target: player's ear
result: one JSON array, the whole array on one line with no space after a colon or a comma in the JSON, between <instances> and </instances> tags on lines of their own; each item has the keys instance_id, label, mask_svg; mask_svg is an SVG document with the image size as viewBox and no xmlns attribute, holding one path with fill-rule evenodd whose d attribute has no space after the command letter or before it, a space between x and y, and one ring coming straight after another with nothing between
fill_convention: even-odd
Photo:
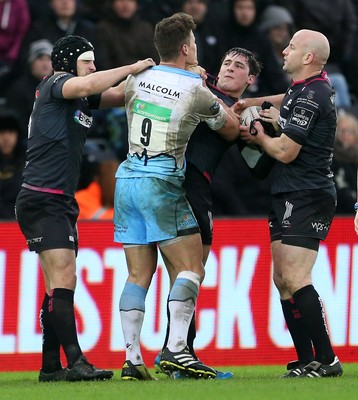
<instances>
[{"instance_id":1,"label":"player's ear","mask_svg":"<svg viewBox=\"0 0 358 400\"><path fill-rule=\"evenodd\" d=\"M248 85L250 85L254 83L256 79L255 75L249 75L247 82Z\"/></svg>"},{"instance_id":2,"label":"player's ear","mask_svg":"<svg viewBox=\"0 0 358 400\"><path fill-rule=\"evenodd\" d=\"M313 53L307 52L309 53L305 53L303 57L303 64L306 65L312 63L314 59L315 58Z\"/></svg>"},{"instance_id":3,"label":"player's ear","mask_svg":"<svg viewBox=\"0 0 358 400\"><path fill-rule=\"evenodd\" d=\"M181 47L181 50L184 55L187 56L189 52L188 46L185 42Z\"/></svg>"}]
</instances>

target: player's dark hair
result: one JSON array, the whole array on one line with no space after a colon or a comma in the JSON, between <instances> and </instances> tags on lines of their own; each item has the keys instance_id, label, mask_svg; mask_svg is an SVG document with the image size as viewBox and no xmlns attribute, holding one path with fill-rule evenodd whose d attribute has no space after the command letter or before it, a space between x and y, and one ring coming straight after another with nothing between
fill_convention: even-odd
<instances>
[{"instance_id":1,"label":"player's dark hair","mask_svg":"<svg viewBox=\"0 0 358 400\"><path fill-rule=\"evenodd\" d=\"M262 68L262 66L260 62L256 59L254 54L250 51L246 49L238 47L234 47L227 51L221 61L222 62L223 62L227 55L241 56L245 58L247 62L249 67L249 71L250 75L252 75L256 76L261 72Z\"/></svg>"},{"instance_id":2,"label":"player's dark hair","mask_svg":"<svg viewBox=\"0 0 358 400\"><path fill-rule=\"evenodd\" d=\"M179 55L181 46L184 44L189 44L190 34L196 27L196 25L191 15L183 13L177 13L169 17L163 19L155 25L154 43L160 57L161 61L166 61L175 60Z\"/></svg>"}]
</instances>

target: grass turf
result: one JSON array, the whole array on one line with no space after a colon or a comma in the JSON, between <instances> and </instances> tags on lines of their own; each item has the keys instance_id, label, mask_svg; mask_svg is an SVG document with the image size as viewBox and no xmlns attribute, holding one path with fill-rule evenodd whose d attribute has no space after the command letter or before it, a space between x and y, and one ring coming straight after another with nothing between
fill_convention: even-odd
<instances>
[{"instance_id":1,"label":"grass turf","mask_svg":"<svg viewBox=\"0 0 358 400\"><path fill-rule=\"evenodd\" d=\"M70 382L38 383L38 372L0 372L0 400L39 400L52 398L64 400L172 400L272 400L288 399L293 400L303 400L308 399L321 400L356 400L358 391L358 364L344 364L344 373L342 377L336 378L312 379L277 379L285 371L283 366L262 366L222 368L233 372L235 376L229 380L172 380L161 374L155 374L151 371L158 379L158 381L126 382L120 380L120 371L116 371L112 380L104 382Z\"/></svg>"}]
</instances>

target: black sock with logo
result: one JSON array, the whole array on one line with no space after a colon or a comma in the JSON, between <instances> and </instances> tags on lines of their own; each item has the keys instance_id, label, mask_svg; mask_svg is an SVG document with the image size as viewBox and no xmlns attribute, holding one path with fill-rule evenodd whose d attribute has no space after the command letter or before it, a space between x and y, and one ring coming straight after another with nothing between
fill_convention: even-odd
<instances>
[{"instance_id":1,"label":"black sock with logo","mask_svg":"<svg viewBox=\"0 0 358 400\"><path fill-rule=\"evenodd\" d=\"M65 353L68 362L68 366L70 369L73 365L82 354L78 341L75 321L74 306L74 291L63 288L56 288L51 291L49 303L49 314L60 343Z\"/></svg>"},{"instance_id":2,"label":"black sock with logo","mask_svg":"<svg viewBox=\"0 0 358 400\"><path fill-rule=\"evenodd\" d=\"M323 305L319 295L312 285L308 285L296 291L293 295L294 300L301 315L301 318L303 323L310 335L315 351L315 359L323 364L329 364L333 362L335 356L331 344L327 328Z\"/></svg>"},{"instance_id":3,"label":"black sock with logo","mask_svg":"<svg viewBox=\"0 0 358 400\"><path fill-rule=\"evenodd\" d=\"M314 360L314 354L311 340L310 336L302 322L300 314L293 298L286 300L281 300L281 304L285 321L292 338L297 354L299 361L306 365Z\"/></svg>"},{"instance_id":4,"label":"black sock with logo","mask_svg":"<svg viewBox=\"0 0 358 400\"><path fill-rule=\"evenodd\" d=\"M48 303L49 305L49 297L47 292L44 297L39 317L42 334L42 371L46 373L50 373L58 370L62 368L60 357L60 343L58 339L49 314Z\"/></svg>"}]
</instances>

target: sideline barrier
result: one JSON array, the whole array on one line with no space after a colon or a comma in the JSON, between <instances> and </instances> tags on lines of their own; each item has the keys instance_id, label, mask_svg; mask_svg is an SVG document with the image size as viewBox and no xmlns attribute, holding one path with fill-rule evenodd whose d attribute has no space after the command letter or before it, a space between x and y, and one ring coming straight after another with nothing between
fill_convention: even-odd
<instances>
[{"instance_id":1,"label":"sideline barrier","mask_svg":"<svg viewBox=\"0 0 358 400\"><path fill-rule=\"evenodd\" d=\"M197 306L197 322L198 328L196 342L197 354L202 361L212 366L229 365L285 364L296 357L282 315L279 299L271 278L272 272L267 223L265 219L219 219L214 221L215 239L206 267L206 276L202 286ZM120 368L124 360L124 346L118 309L118 301L127 276L124 252L121 245L113 243L113 226L111 222L83 222L78 223L80 247L77 259L78 278L75 299L80 345L91 362L103 368ZM43 299L44 288L37 255L28 251L23 237L16 223L3 221L0 225L0 371L38 370L41 363L41 334L38 319L39 310ZM353 228L353 217L345 218L336 217L327 239L321 246L313 275L314 284L324 303L326 318L333 346L342 362L358 362L358 241ZM162 344L166 328L166 300L170 284L161 257L158 261L158 268L147 296L145 321L142 331L143 355L146 363L150 368Z\"/></svg>"}]
</instances>

